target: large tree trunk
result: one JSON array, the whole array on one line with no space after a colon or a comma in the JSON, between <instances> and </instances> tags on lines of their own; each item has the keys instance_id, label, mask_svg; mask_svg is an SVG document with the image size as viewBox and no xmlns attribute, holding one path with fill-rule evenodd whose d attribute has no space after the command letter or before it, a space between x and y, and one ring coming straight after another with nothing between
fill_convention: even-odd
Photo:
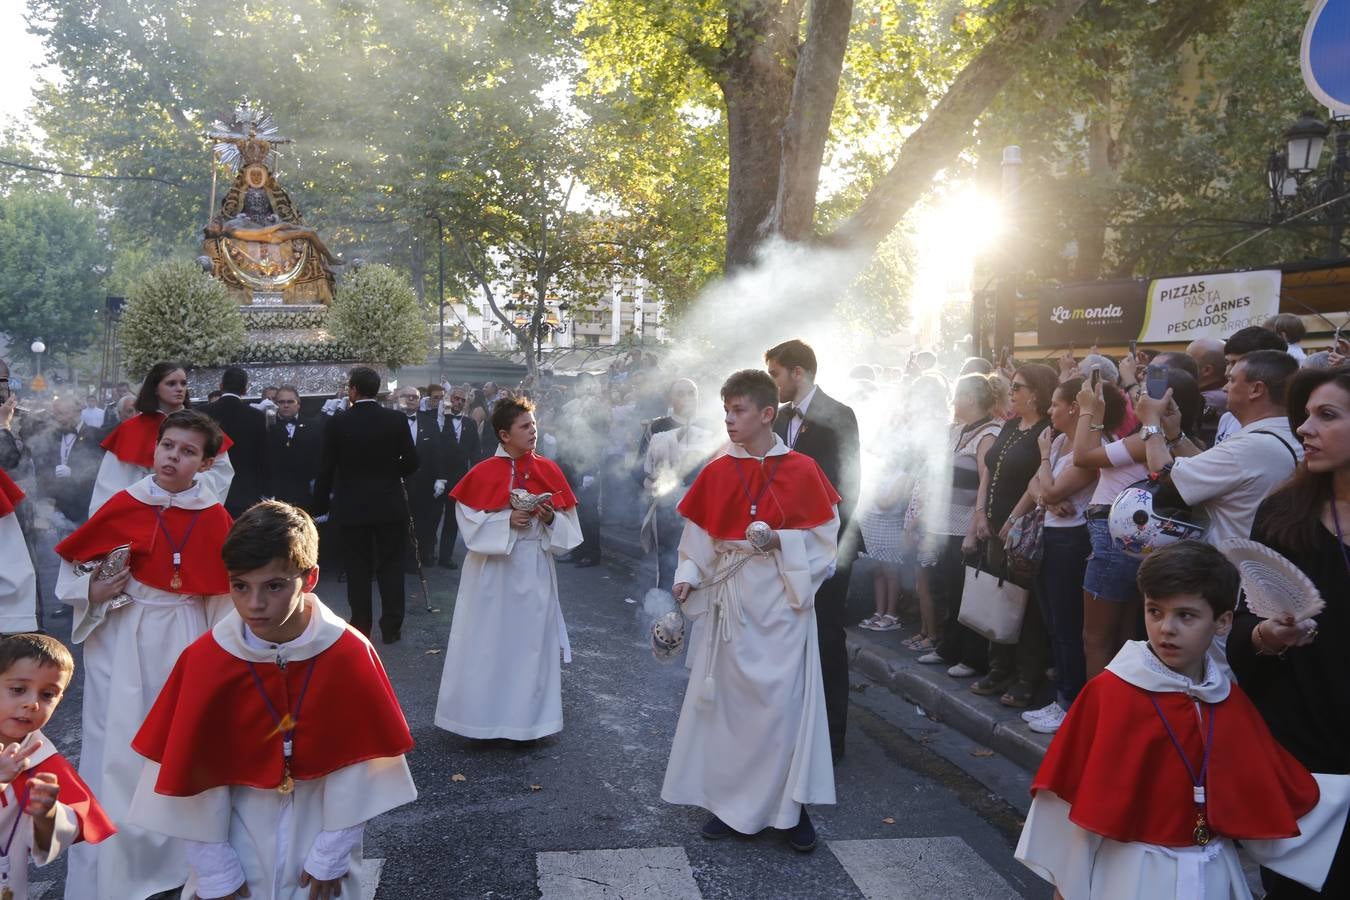
<instances>
[{"instance_id":1,"label":"large tree trunk","mask_svg":"<svg viewBox=\"0 0 1350 900\"><path fill-rule=\"evenodd\" d=\"M1111 85L1108 77L1104 77L1093 86L1097 104L1087 119L1088 155L1088 189L1082 199L1081 216L1076 230L1077 252L1073 275L1076 280L1094 280L1100 276L1106 252L1108 220L1111 211L1114 207L1111 197L1116 175L1112 147L1113 139L1111 127ZM1100 63L1109 77L1109 62L1105 54L1101 54Z\"/></svg>"},{"instance_id":2,"label":"large tree trunk","mask_svg":"<svg viewBox=\"0 0 1350 900\"><path fill-rule=\"evenodd\" d=\"M726 267L729 271L752 262L755 245L766 235L777 195L782 151L780 135L791 104L796 57L796 36L802 8L800 0L762 0L733 4L729 17L729 34L746 36L733 40L721 69L720 85L727 109L730 164L727 203L727 242Z\"/></svg>"}]
</instances>

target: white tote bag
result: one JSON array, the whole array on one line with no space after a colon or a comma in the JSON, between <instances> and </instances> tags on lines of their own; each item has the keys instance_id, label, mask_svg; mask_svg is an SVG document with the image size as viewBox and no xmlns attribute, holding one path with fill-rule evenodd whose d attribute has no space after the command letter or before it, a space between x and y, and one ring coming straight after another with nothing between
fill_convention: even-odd
<instances>
[{"instance_id":1,"label":"white tote bag","mask_svg":"<svg viewBox=\"0 0 1350 900\"><path fill-rule=\"evenodd\" d=\"M1002 644L1014 644L1018 641L1028 598L1028 591L979 567L965 566L966 575L958 617L959 622L992 642Z\"/></svg>"}]
</instances>

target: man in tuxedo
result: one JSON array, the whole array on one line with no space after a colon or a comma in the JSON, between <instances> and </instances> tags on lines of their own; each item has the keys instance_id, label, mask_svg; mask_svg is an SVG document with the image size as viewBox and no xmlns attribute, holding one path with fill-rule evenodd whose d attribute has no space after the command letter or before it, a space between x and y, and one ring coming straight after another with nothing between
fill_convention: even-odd
<instances>
[{"instance_id":1,"label":"man in tuxedo","mask_svg":"<svg viewBox=\"0 0 1350 900\"><path fill-rule=\"evenodd\" d=\"M371 577L378 579L382 606L379 622L383 643L391 644L400 640L405 602L403 559L409 515L402 481L418 469L418 454L405 414L383 408L376 398L381 383L378 373L368 367L356 367L350 373L348 387L349 409L330 418L323 439L322 455L314 490L313 509L317 516L331 513L340 526L340 540L347 573L347 593L352 626L368 636L373 621Z\"/></svg>"},{"instance_id":2,"label":"man in tuxedo","mask_svg":"<svg viewBox=\"0 0 1350 900\"><path fill-rule=\"evenodd\" d=\"M462 387L454 387L451 391L442 408L440 436L440 478L451 489L480 458L479 436L476 425L464 412L468 394ZM454 499L450 497L447 489L437 500L431 526L432 535L440 527L438 563L442 568L456 569L452 556L458 533Z\"/></svg>"},{"instance_id":3,"label":"man in tuxedo","mask_svg":"<svg viewBox=\"0 0 1350 900\"><path fill-rule=\"evenodd\" d=\"M775 421L775 431L790 448L813 458L839 493L840 536L836 571L818 590L815 601L821 664L833 757L837 763L843 757L849 695L848 666L845 638L846 604L852 560L856 554L856 528L853 521L860 490L860 438L854 410L827 395L816 386L817 359L810 345L794 338L765 351L766 368L777 386L782 405Z\"/></svg>"},{"instance_id":4,"label":"man in tuxedo","mask_svg":"<svg viewBox=\"0 0 1350 900\"><path fill-rule=\"evenodd\" d=\"M311 485L317 474L321 450L322 424L301 418L299 390L293 385L281 385L275 395L276 419L268 429L268 445L271 475L270 496L310 511L313 504Z\"/></svg>"},{"instance_id":5,"label":"man in tuxedo","mask_svg":"<svg viewBox=\"0 0 1350 900\"><path fill-rule=\"evenodd\" d=\"M100 444L103 432L82 422L82 411L72 399L58 398L51 402L52 427L45 429L33 437L30 445L39 495L50 498L59 512L73 525L79 525L88 519L88 507L104 451Z\"/></svg>"},{"instance_id":6,"label":"man in tuxedo","mask_svg":"<svg viewBox=\"0 0 1350 900\"><path fill-rule=\"evenodd\" d=\"M437 411L422 411L420 392L416 387L408 386L398 389L395 396L396 407L403 416L417 452L419 462L415 471L405 479L413 520L416 545L407 547L405 554L405 566L408 572L415 573L419 559L423 565L430 565L435 547L435 523L442 505L441 500L448 487L441 475L441 437L437 422Z\"/></svg>"},{"instance_id":7,"label":"man in tuxedo","mask_svg":"<svg viewBox=\"0 0 1350 900\"><path fill-rule=\"evenodd\" d=\"M216 421L233 442L228 452L230 462L235 470L228 494L222 501L229 514L236 518L261 499L270 483L270 469L267 450L267 418L261 411L243 402L242 397L247 388L247 374L242 368L230 367L222 374L220 398L207 404L203 411Z\"/></svg>"}]
</instances>

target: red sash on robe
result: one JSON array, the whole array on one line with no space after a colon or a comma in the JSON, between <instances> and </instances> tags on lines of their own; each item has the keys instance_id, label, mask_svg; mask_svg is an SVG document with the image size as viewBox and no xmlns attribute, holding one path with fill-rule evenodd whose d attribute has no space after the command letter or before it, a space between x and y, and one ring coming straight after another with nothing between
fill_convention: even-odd
<instances>
[{"instance_id":1,"label":"red sash on robe","mask_svg":"<svg viewBox=\"0 0 1350 900\"><path fill-rule=\"evenodd\" d=\"M155 792L169 796L192 796L214 787L236 785L272 790L283 778L283 737L253 678L247 662L226 651L209 631L184 650L131 745L138 753L161 765ZM405 755L413 746L413 739L387 675L370 644L349 627L331 647L309 660L291 661L284 670L272 663L254 663L275 709L283 715L294 711L311 664L315 666L294 730L291 774L295 780L317 779L362 761Z\"/></svg>"},{"instance_id":2,"label":"red sash on robe","mask_svg":"<svg viewBox=\"0 0 1350 900\"><path fill-rule=\"evenodd\" d=\"M130 568L135 578L145 585L178 594L211 596L229 593L229 580L219 551L234 521L219 503L198 511L172 507L166 509L141 503L124 490L114 495L85 523L55 547L55 552L70 563L81 563L100 558L113 548L127 544L131 546ZM155 510L162 510L166 526L174 542L181 542L195 515L196 522L182 549L181 584L177 589L170 586L174 570L172 563L173 547L160 528Z\"/></svg>"},{"instance_id":3,"label":"red sash on robe","mask_svg":"<svg viewBox=\"0 0 1350 900\"><path fill-rule=\"evenodd\" d=\"M58 800L71 808L77 817L79 826L78 839L91 843L99 843L117 832L116 828L99 803L88 786L64 757L57 753L19 774L12 783L15 797L22 799L25 788L34 774L40 772L49 772L57 776L58 784Z\"/></svg>"},{"instance_id":4,"label":"red sash on robe","mask_svg":"<svg viewBox=\"0 0 1350 900\"><path fill-rule=\"evenodd\" d=\"M1148 692L1107 671L1093 678L1074 701L1034 779L1031 791L1051 790L1071 806L1070 820L1087 831L1121 842L1142 842L1171 847L1193 846L1196 811L1189 774L1148 697L1155 697L1198 773L1203 757L1204 738L1194 702L1180 692ZM1235 839L1280 839L1300 834L1296 821L1316 805L1320 791L1310 774L1273 739L1263 719L1240 688L1234 683L1227 699L1214 706L1214 733L1206 784L1206 816L1212 834ZM1211 707L1204 703L1206 729Z\"/></svg>"},{"instance_id":5,"label":"red sash on robe","mask_svg":"<svg viewBox=\"0 0 1350 900\"><path fill-rule=\"evenodd\" d=\"M492 456L475 465L456 485L449 495L457 501L475 510L491 513L509 507L509 492L511 488L511 460L504 456ZM516 460L517 487L521 487L533 494L552 492L552 504L556 510L566 510L577 506L577 501L562 471L553 461L531 453Z\"/></svg>"},{"instance_id":6,"label":"red sash on robe","mask_svg":"<svg viewBox=\"0 0 1350 900\"><path fill-rule=\"evenodd\" d=\"M154 468L154 449L157 444L159 428L166 415L161 412L139 413L117 425L102 441L101 446L121 461L148 469ZM226 434L218 455L227 452L232 445L231 439Z\"/></svg>"},{"instance_id":7,"label":"red sash on robe","mask_svg":"<svg viewBox=\"0 0 1350 900\"><path fill-rule=\"evenodd\" d=\"M753 520L763 521L776 530L808 530L829 522L836 515L833 508L841 499L814 459L804 454L790 451L783 455L767 457L762 465L758 460L725 455L710 462L704 467L677 508L679 513L718 540L744 540L746 529ZM756 515L749 514L754 497L758 497ZM772 475L772 481L765 489L765 478Z\"/></svg>"},{"instance_id":8,"label":"red sash on robe","mask_svg":"<svg viewBox=\"0 0 1350 900\"><path fill-rule=\"evenodd\" d=\"M16 506L25 498L25 494L3 469L0 469L0 517L13 513Z\"/></svg>"}]
</instances>

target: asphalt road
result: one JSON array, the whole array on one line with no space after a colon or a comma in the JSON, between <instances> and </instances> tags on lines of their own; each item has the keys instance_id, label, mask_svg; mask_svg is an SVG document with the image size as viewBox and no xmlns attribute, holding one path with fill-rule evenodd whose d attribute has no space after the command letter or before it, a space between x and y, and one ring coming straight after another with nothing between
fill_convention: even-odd
<instances>
[{"instance_id":1,"label":"asphalt road","mask_svg":"<svg viewBox=\"0 0 1350 900\"><path fill-rule=\"evenodd\" d=\"M684 665L658 665L648 650L635 611L650 577L617 563L583 570L559 565L562 600L575 660L563 669L564 732L526 747L466 740L433 727L432 720L459 573L440 569L429 570L433 614L425 612L415 577L407 579L409 612L401 644L379 648L418 744L410 759L420 800L367 825L365 856L384 860L375 895L378 900L425 898L859 898L1049 898L1050 890L1011 858L1028 785L1025 773L924 716L894 695L860 680L854 686L848 754L836 771L838 806L811 808L821 841L815 853L799 856L771 831L752 839L708 843L697 835L706 813L661 802L659 791L687 677ZM78 682L46 730L72 759L78 755L80 691ZM64 865L37 872L35 896L60 897ZM345 586L325 573L318 592L337 611L346 613ZM70 628L68 615L47 618L48 629L65 639ZM54 584L54 571L46 564L44 586Z\"/></svg>"}]
</instances>

